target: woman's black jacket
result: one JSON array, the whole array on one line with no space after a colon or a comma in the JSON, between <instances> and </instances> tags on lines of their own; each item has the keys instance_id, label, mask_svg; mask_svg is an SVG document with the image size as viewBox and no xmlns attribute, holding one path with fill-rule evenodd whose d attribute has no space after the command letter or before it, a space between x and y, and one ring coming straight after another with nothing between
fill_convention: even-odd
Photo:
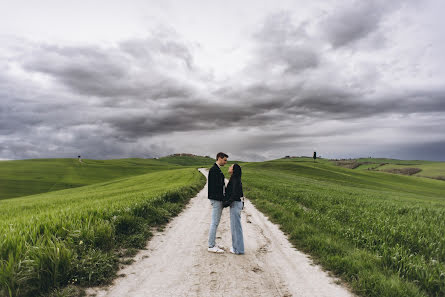
<instances>
[{"instance_id":1,"label":"woman's black jacket","mask_svg":"<svg viewBox=\"0 0 445 297\"><path fill-rule=\"evenodd\" d=\"M241 197L244 197L242 183L240 179L238 178L231 178L228 183L226 190L226 194L224 204L229 204L229 205L234 201L241 201Z\"/></svg>"}]
</instances>

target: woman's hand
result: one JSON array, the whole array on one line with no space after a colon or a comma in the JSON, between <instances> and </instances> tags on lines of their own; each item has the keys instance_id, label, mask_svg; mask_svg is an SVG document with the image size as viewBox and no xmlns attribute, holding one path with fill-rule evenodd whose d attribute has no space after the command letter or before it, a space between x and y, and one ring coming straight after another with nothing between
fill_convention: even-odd
<instances>
[{"instance_id":1,"label":"woman's hand","mask_svg":"<svg viewBox=\"0 0 445 297\"><path fill-rule=\"evenodd\" d=\"M229 199L230 200L223 200L223 207L225 208L231 205L233 201Z\"/></svg>"}]
</instances>

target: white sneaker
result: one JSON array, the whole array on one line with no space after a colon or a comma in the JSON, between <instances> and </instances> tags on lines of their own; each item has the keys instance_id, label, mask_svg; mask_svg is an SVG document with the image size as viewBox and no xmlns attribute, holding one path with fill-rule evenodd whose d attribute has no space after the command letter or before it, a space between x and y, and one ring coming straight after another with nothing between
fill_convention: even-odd
<instances>
[{"instance_id":1,"label":"white sneaker","mask_svg":"<svg viewBox=\"0 0 445 297\"><path fill-rule=\"evenodd\" d=\"M232 246L230 249L230 253L235 254L236 254Z\"/></svg>"},{"instance_id":2,"label":"white sneaker","mask_svg":"<svg viewBox=\"0 0 445 297\"><path fill-rule=\"evenodd\" d=\"M215 246L211 248L209 246L208 250L209 252L218 253L224 253L224 250L221 249L217 246Z\"/></svg>"}]
</instances>

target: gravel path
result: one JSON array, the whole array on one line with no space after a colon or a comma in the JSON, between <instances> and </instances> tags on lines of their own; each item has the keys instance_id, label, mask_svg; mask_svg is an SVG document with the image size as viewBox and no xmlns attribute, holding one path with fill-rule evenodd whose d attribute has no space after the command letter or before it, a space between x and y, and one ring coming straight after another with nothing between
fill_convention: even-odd
<instances>
[{"instance_id":1,"label":"gravel path","mask_svg":"<svg viewBox=\"0 0 445 297\"><path fill-rule=\"evenodd\" d=\"M299 296L327 296L331 297L342 296L354 296L345 287L338 285L335 279L330 277L317 266L312 264L307 256L293 248L281 230L273 224L246 199L245 207L242 213L242 222L245 246L245 255L233 255L228 250L231 244L229 209L224 209L217 233L217 242L225 246L227 251L223 254L216 254L207 252L207 242L211 216L211 207L207 197L207 184L190 202L181 214L171 221L162 232L158 232L147 244L147 250L140 251L135 257L135 262L118 271L125 277L116 278L112 286L91 288L87 290L88 296L106 297L141 296ZM204 169L199 170L207 177L208 171Z\"/></svg>"}]
</instances>

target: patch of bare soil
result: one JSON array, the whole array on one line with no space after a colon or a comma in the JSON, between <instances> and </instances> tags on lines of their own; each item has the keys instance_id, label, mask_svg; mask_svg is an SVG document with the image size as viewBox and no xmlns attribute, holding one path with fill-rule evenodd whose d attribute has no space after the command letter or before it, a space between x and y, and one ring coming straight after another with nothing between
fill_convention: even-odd
<instances>
[{"instance_id":1,"label":"patch of bare soil","mask_svg":"<svg viewBox=\"0 0 445 297\"><path fill-rule=\"evenodd\" d=\"M420 168L414 168L408 167L410 168L395 168L382 170L385 172L397 174L409 175L413 175L423 170L419 169Z\"/></svg>"}]
</instances>

